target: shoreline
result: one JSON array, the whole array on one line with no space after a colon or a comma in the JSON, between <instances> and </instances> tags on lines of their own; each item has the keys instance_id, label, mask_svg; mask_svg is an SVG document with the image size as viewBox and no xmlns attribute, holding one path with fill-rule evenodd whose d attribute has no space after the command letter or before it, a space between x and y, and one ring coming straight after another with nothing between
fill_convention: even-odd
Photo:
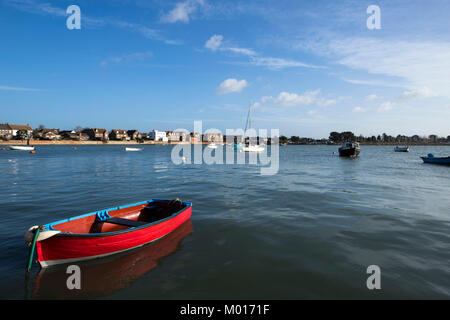
<instances>
[{"instance_id":1,"label":"shoreline","mask_svg":"<svg viewBox=\"0 0 450 320\"><path fill-rule=\"evenodd\" d=\"M146 141L142 143L139 143L135 141L109 141L105 143L101 141L80 141L62 140L58 141L36 140L30 140L29 145L37 146L38 145L71 145L75 146L84 145L94 145L98 146L105 145L103 146L114 145L161 145L196 144L208 144L211 142L198 142L194 143L184 142L170 142L150 141ZM390 143L360 143L361 146L450 146L450 143L412 143L408 144ZM11 140L7 141L0 141L0 146L18 145L22 146L27 145L27 141L17 140ZM314 146L325 145L337 147L342 146L339 144L289 144L285 146L301 145ZM223 145L227 145L224 142Z\"/></svg>"},{"instance_id":2,"label":"shoreline","mask_svg":"<svg viewBox=\"0 0 450 320\"><path fill-rule=\"evenodd\" d=\"M111 145L167 145L188 144L192 144L185 142L172 142L148 141L141 143L134 141L109 141L105 143L101 141L79 141L63 140L57 141L35 140L30 140L29 145L37 146L38 145L99 145L97 146L104 145L106 146ZM19 146L27 145L27 141L17 140L10 140L8 141L0 141L0 145L6 145L4 146L15 145L21 145ZM208 144L208 142L203 142L201 143L193 143L196 144Z\"/></svg>"}]
</instances>

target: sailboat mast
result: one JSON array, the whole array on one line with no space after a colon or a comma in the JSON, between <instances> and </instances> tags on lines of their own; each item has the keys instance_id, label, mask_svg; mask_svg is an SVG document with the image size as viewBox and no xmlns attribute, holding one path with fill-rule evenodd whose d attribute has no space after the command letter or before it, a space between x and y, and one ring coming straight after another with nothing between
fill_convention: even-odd
<instances>
[{"instance_id":1,"label":"sailboat mast","mask_svg":"<svg viewBox=\"0 0 450 320\"><path fill-rule=\"evenodd\" d=\"M251 115L252 103L252 99L250 99L249 114L249 126L250 130L252 128L251 123Z\"/></svg>"},{"instance_id":2,"label":"sailboat mast","mask_svg":"<svg viewBox=\"0 0 450 320\"><path fill-rule=\"evenodd\" d=\"M244 130L246 133L247 129L250 129L251 127L251 112L252 100L250 100L250 104L248 112Z\"/></svg>"}]
</instances>

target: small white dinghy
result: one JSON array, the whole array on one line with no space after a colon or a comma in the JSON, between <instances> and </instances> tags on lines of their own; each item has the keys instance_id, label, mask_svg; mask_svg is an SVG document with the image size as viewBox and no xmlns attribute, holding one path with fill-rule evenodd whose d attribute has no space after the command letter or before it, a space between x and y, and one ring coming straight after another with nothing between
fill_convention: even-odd
<instances>
[{"instance_id":1,"label":"small white dinghy","mask_svg":"<svg viewBox=\"0 0 450 320\"><path fill-rule=\"evenodd\" d=\"M35 149L35 147L33 146L11 146L9 147L11 150L28 151L34 151Z\"/></svg>"},{"instance_id":2,"label":"small white dinghy","mask_svg":"<svg viewBox=\"0 0 450 320\"><path fill-rule=\"evenodd\" d=\"M264 151L265 148L263 146L259 145L248 145L250 146L245 146L241 149L245 152L260 152Z\"/></svg>"},{"instance_id":3,"label":"small white dinghy","mask_svg":"<svg viewBox=\"0 0 450 320\"><path fill-rule=\"evenodd\" d=\"M135 151L141 151L144 149L142 148L138 148L127 147L126 146L125 151L137 152Z\"/></svg>"},{"instance_id":4,"label":"small white dinghy","mask_svg":"<svg viewBox=\"0 0 450 320\"><path fill-rule=\"evenodd\" d=\"M207 147L213 149L217 149L217 145L213 143L210 144L209 143Z\"/></svg>"}]
</instances>

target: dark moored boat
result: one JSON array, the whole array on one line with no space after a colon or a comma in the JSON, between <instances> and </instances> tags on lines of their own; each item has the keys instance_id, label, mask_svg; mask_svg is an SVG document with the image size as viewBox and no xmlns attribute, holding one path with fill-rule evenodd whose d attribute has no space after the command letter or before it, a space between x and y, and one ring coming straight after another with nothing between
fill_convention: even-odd
<instances>
[{"instance_id":1,"label":"dark moored boat","mask_svg":"<svg viewBox=\"0 0 450 320\"><path fill-rule=\"evenodd\" d=\"M360 147L359 143L355 142L345 142L343 146L339 148L339 156L344 157L355 157L359 155L360 151Z\"/></svg>"},{"instance_id":2,"label":"dark moored boat","mask_svg":"<svg viewBox=\"0 0 450 320\"><path fill-rule=\"evenodd\" d=\"M426 163L437 164L446 165L450 165L450 157L434 157L434 155L430 153L430 154L427 155L427 157L421 157L425 164Z\"/></svg>"},{"instance_id":3,"label":"dark moored boat","mask_svg":"<svg viewBox=\"0 0 450 320\"><path fill-rule=\"evenodd\" d=\"M409 146L396 146L394 149L395 152L410 152L410 150Z\"/></svg>"},{"instance_id":4,"label":"dark moored boat","mask_svg":"<svg viewBox=\"0 0 450 320\"><path fill-rule=\"evenodd\" d=\"M30 228L25 235L25 240L31 244L28 266L28 271L31 265L34 250L36 246L38 261L42 267L59 264L102 257L138 247L165 237L190 218L193 204L176 199L171 201L167 200L152 200L98 211L51 223L41 226L35 226Z\"/></svg>"}]
</instances>

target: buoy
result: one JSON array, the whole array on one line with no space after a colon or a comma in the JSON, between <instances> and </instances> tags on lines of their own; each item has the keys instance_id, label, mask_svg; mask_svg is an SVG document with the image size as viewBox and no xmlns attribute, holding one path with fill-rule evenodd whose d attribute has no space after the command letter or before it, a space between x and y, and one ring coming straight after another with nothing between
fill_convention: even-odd
<instances>
[{"instance_id":1,"label":"buoy","mask_svg":"<svg viewBox=\"0 0 450 320\"><path fill-rule=\"evenodd\" d=\"M78 148L74 147L73 146L73 150L76 150Z\"/></svg>"},{"instance_id":2,"label":"buoy","mask_svg":"<svg viewBox=\"0 0 450 320\"><path fill-rule=\"evenodd\" d=\"M28 152L31 154L35 154L36 153L33 149L33 151Z\"/></svg>"},{"instance_id":3,"label":"buoy","mask_svg":"<svg viewBox=\"0 0 450 320\"><path fill-rule=\"evenodd\" d=\"M3 150L3 151L7 149L5 148L0 149Z\"/></svg>"}]
</instances>

